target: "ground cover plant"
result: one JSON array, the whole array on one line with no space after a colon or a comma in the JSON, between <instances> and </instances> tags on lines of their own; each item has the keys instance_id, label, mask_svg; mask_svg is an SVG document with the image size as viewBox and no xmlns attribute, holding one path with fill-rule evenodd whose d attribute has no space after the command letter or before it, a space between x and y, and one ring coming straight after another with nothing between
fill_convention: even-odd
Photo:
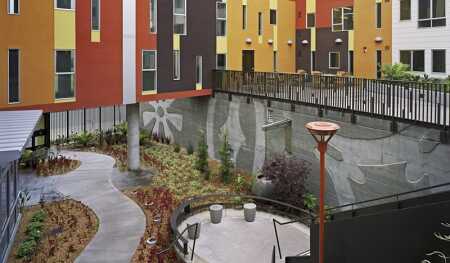
<instances>
[{"instance_id":1,"label":"ground cover plant","mask_svg":"<svg viewBox=\"0 0 450 263\"><path fill-rule=\"evenodd\" d=\"M39 161L36 166L36 171L37 175L41 176L45 176L62 175L72 171L78 168L82 163L78 160L74 160L66 157L62 155L52 155L47 158Z\"/></svg>"},{"instance_id":2,"label":"ground cover plant","mask_svg":"<svg viewBox=\"0 0 450 263\"><path fill-rule=\"evenodd\" d=\"M51 203L45 203L25 209L15 241L12 252L7 262L15 263L30 262L73 262L96 233L98 229L98 220L93 211L79 202L72 200L65 200Z\"/></svg>"}]
</instances>

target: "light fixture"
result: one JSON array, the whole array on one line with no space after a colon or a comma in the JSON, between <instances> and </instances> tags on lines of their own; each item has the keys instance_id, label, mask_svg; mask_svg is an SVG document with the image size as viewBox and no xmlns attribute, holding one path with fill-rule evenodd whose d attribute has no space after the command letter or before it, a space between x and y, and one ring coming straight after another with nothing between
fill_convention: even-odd
<instances>
[{"instance_id":1,"label":"light fixture","mask_svg":"<svg viewBox=\"0 0 450 263\"><path fill-rule=\"evenodd\" d=\"M269 45L272 45L273 43L273 39L269 39L268 42Z\"/></svg>"},{"instance_id":2,"label":"light fixture","mask_svg":"<svg viewBox=\"0 0 450 263\"><path fill-rule=\"evenodd\" d=\"M327 144L340 128L338 125L330 122L324 122L321 121L317 122L310 122L305 126L314 138L318 145L318 149L320 153L320 186L319 219L319 263L324 263L324 243L325 211L325 169L325 154L327 150Z\"/></svg>"},{"instance_id":3,"label":"light fixture","mask_svg":"<svg viewBox=\"0 0 450 263\"><path fill-rule=\"evenodd\" d=\"M343 42L344 41L340 38L337 38L335 41L336 44L342 44Z\"/></svg>"},{"instance_id":4,"label":"light fixture","mask_svg":"<svg viewBox=\"0 0 450 263\"><path fill-rule=\"evenodd\" d=\"M379 43L383 41L383 38L378 36L378 37L375 38L375 42Z\"/></svg>"},{"instance_id":5,"label":"light fixture","mask_svg":"<svg viewBox=\"0 0 450 263\"><path fill-rule=\"evenodd\" d=\"M288 40L287 44L290 46L294 43L293 42L292 40Z\"/></svg>"},{"instance_id":6,"label":"light fixture","mask_svg":"<svg viewBox=\"0 0 450 263\"><path fill-rule=\"evenodd\" d=\"M250 38L246 38L245 41L247 44L251 44L252 43L252 39Z\"/></svg>"},{"instance_id":7,"label":"light fixture","mask_svg":"<svg viewBox=\"0 0 450 263\"><path fill-rule=\"evenodd\" d=\"M300 43L302 43L302 45L308 45L309 43L309 41L308 40L304 40Z\"/></svg>"},{"instance_id":8,"label":"light fixture","mask_svg":"<svg viewBox=\"0 0 450 263\"><path fill-rule=\"evenodd\" d=\"M363 48L363 53L367 53L368 49L366 46L364 47Z\"/></svg>"}]
</instances>

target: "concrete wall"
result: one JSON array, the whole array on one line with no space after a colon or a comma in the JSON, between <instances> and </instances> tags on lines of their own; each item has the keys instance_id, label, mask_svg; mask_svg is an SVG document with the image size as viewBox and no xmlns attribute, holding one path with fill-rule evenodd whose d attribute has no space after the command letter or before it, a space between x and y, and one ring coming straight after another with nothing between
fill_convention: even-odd
<instances>
[{"instance_id":1,"label":"concrete wall","mask_svg":"<svg viewBox=\"0 0 450 263\"><path fill-rule=\"evenodd\" d=\"M325 119L338 123L342 128L336 136L332 139L327 158L328 175L327 180L327 198L329 205L344 204L420 188L449 181L450 164L447 160L450 155L450 147L439 143L439 131L437 130L399 124L399 132L394 134L389 131L391 123L388 121L357 116L357 124L350 124L350 115L329 111L324 113ZM317 194L319 186L318 179L318 153L315 147L315 143L304 127L306 123L318 119L317 109L298 105L293 112L290 104L271 101L271 109L274 122L286 120L291 120L288 129L285 122L281 122L277 132L277 124L267 129L267 101L253 99L249 104L246 97L233 96L230 102L228 95L217 93L215 98L200 98L162 101L141 105L143 127L164 135L183 145L196 144L199 129L206 130L210 156L217 158L221 132L227 130L231 141L237 166L255 172L259 170L268 154L279 151L287 151L311 163L312 172L308 182L310 191Z\"/></svg>"}]
</instances>

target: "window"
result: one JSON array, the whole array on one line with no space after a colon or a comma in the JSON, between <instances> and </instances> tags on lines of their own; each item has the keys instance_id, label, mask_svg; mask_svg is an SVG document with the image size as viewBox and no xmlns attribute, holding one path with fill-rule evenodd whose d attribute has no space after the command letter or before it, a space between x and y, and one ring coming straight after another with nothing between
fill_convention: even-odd
<instances>
[{"instance_id":1,"label":"window","mask_svg":"<svg viewBox=\"0 0 450 263\"><path fill-rule=\"evenodd\" d=\"M75 94L74 92L75 76L75 69L74 62L75 58L73 50L56 50L56 68L55 91L55 98L60 99L73 98Z\"/></svg>"},{"instance_id":2,"label":"window","mask_svg":"<svg viewBox=\"0 0 450 263\"><path fill-rule=\"evenodd\" d=\"M197 84L201 85L203 82L203 73L202 60L202 56L196 56L196 84Z\"/></svg>"},{"instance_id":3,"label":"window","mask_svg":"<svg viewBox=\"0 0 450 263\"><path fill-rule=\"evenodd\" d=\"M180 51L178 50L174 50L173 56L174 68L174 72L173 70L174 76L174 80L180 80L181 76L180 61Z\"/></svg>"},{"instance_id":4,"label":"window","mask_svg":"<svg viewBox=\"0 0 450 263\"><path fill-rule=\"evenodd\" d=\"M278 59L278 55L277 51L273 51L273 72L277 72Z\"/></svg>"},{"instance_id":5,"label":"window","mask_svg":"<svg viewBox=\"0 0 450 263\"><path fill-rule=\"evenodd\" d=\"M263 32L263 19L262 14L260 11L258 14L258 35L261 36Z\"/></svg>"},{"instance_id":6,"label":"window","mask_svg":"<svg viewBox=\"0 0 450 263\"><path fill-rule=\"evenodd\" d=\"M408 65L411 71L422 72L426 71L425 70L425 54L424 50L401 50L400 53L400 63Z\"/></svg>"},{"instance_id":7,"label":"window","mask_svg":"<svg viewBox=\"0 0 450 263\"><path fill-rule=\"evenodd\" d=\"M445 0L419 0L419 5L418 26L419 28L428 27L433 27L446 26Z\"/></svg>"},{"instance_id":8,"label":"window","mask_svg":"<svg viewBox=\"0 0 450 263\"><path fill-rule=\"evenodd\" d=\"M272 9L270 11L270 24L272 25L276 25L277 23L277 11Z\"/></svg>"},{"instance_id":9,"label":"window","mask_svg":"<svg viewBox=\"0 0 450 263\"><path fill-rule=\"evenodd\" d=\"M187 34L186 23L186 0L174 0L174 33L176 34L185 35Z\"/></svg>"},{"instance_id":10,"label":"window","mask_svg":"<svg viewBox=\"0 0 450 263\"><path fill-rule=\"evenodd\" d=\"M217 2L216 19L217 17L216 26L216 32L217 36L225 36L226 34L226 3L222 2Z\"/></svg>"},{"instance_id":11,"label":"window","mask_svg":"<svg viewBox=\"0 0 450 263\"><path fill-rule=\"evenodd\" d=\"M144 50L142 56L142 76L143 84L142 89L145 93L147 91L152 91L156 90L157 76L157 61L156 59L157 55L156 51L152 50Z\"/></svg>"},{"instance_id":12,"label":"window","mask_svg":"<svg viewBox=\"0 0 450 263\"><path fill-rule=\"evenodd\" d=\"M342 8L333 8L332 13L333 32L341 31L344 31L353 30L353 8L349 7L344 7Z\"/></svg>"},{"instance_id":13,"label":"window","mask_svg":"<svg viewBox=\"0 0 450 263\"><path fill-rule=\"evenodd\" d=\"M150 0L150 32L152 33L156 33L157 31L157 0Z\"/></svg>"},{"instance_id":14,"label":"window","mask_svg":"<svg viewBox=\"0 0 450 263\"><path fill-rule=\"evenodd\" d=\"M11 103L18 103L19 101L19 67L19 60L20 54L19 56L20 51L17 49L9 49L8 60L8 87L9 85L8 94L8 102Z\"/></svg>"},{"instance_id":15,"label":"window","mask_svg":"<svg viewBox=\"0 0 450 263\"><path fill-rule=\"evenodd\" d=\"M349 51L348 54L348 71L352 76L354 73L354 51Z\"/></svg>"},{"instance_id":16,"label":"window","mask_svg":"<svg viewBox=\"0 0 450 263\"><path fill-rule=\"evenodd\" d=\"M315 51L312 51L311 54L311 59L310 57L311 63L311 71L316 71L316 55Z\"/></svg>"},{"instance_id":17,"label":"window","mask_svg":"<svg viewBox=\"0 0 450 263\"><path fill-rule=\"evenodd\" d=\"M376 22L377 28L382 28L382 7L381 3L376 3Z\"/></svg>"},{"instance_id":18,"label":"window","mask_svg":"<svg viewBox=\"0 0 450 263\"><path fill-rule=\"evenodd\" d=\"M400 0L400 19L401 21L406 20L410 20L411 18L411 0Z\"/></svg>"},{"instance_id":19,"label":"window","mask_svg":"<svg viewBox=\"0 0 450 263\"><path fill-rule=\"evenodd\" d=\"M330 52L329 55L329 68L332 69L339 69L340 67L340 53L338 52Z\"/></svg>"},{"instance_id":20,"label":"window","mask_svg":"<svg viewBox=\"0 0 450 263\"><path fill-rule=\"evenodd\" d=\"M243 27L244 31L247 27L247 7L248 6L244 5L241 7L243 8L242 11Z\"/></svg>"},{"instance_id":21,"label":"window","mask_svg":"<svg viewBox=\"0 0 450 263\"><path fill-rule=\"evenodd\" d=\"M17 14L15 15L19 14L19 0L8 0L8 14Z\"/></svg>"},{"instance_id":22,"label":"window","mask_svg":"<svg viewBox=\"0 0 450 263\"><path fill-rule=\"evenodd\" d=\"M95 31L101 30L100 29L100 0L91 0L91 9L92 7L91 14L91 29Z\"/></svg>"},{"instance_id":23,"label":"window","mask_svg":"<svg viewBox=\"0 0 450 263\"><path fill-rule=\"evenodd\" d=\"M75 0L55 0L56 2L56 8L61 9L75 9Z\"/></svg>"},{"instance_id":24,"label":"window","mask_svg":"<svg viewBox=\"0 0 450 263\"><path fill-rule=\"evenodd\" d=\"M306 27L308 28L312 28L315 27L315 13L311 13L307 14L307 23Z\"/></svg>"},{"instance_id":25,"label":"window","mask_svg":"<svg viewBox=\"0 0 450 263\"><path fill-rule=\"evenodd\" d=\"M225 70L226 68L226 54L217 54L216 61L217 59L217 63L216 68L220 70Z\"/></svg>"},{"instance_id":26,"label":"window","mask_svg":"<svg viewBox=\"0 0 450 263\"><path fill-rule=\"evenodd\" d=\"M379 80L382 76L382 52L381 50L377 50L376 53L376 75Z\"/></svg>"},{"instance_id":27,"label":"window","mask_svg":"<svg viewBox=\"0 0 450 263\"><path fill-rule=\"evenodd\" d=\"M446 50L432 50L432 71L436 73L446 73Z\"/></svg>"}]
</instances>

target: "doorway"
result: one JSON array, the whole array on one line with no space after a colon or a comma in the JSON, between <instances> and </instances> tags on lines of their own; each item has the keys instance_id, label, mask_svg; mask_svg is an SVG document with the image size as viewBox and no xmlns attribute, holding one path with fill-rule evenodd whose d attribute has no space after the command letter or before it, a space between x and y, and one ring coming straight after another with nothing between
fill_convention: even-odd
<instances>
[{"instance_id":1,"label":"doorway","mask_svg":"<svg viewBox=\"0 0 450 263\"><path fill-rule=\"evenodd\" d=\"M244 72L253 72L254 70L254 50L243 50L242 53L242 68Z\"/></svg>"}]
</instances>

